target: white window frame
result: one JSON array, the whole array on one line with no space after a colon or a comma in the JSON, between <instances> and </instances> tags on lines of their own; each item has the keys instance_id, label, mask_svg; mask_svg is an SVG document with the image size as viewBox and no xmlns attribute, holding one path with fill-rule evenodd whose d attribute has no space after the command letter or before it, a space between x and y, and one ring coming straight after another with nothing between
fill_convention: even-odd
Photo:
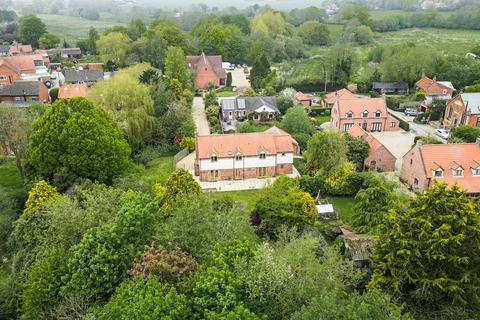
<instances>
[{"instance_id":1,"label":"white window frame","mask_svg":"<svg viewBox=\"0 0 480 320\"><path fill-rule=\"evenodd\" d=\"M452 173L453 177L463 177L464 175L464 170L462 168L458 168L456 169L452 169Z\"/></svg>"}]
</instances>

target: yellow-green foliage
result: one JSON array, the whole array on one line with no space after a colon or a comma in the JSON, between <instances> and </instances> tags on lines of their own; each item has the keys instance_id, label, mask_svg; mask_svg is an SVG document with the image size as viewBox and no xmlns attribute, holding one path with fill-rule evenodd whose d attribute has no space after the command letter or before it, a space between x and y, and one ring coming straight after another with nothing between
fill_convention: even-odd
<instances>
[{"instance_id":1,"label":"yellow-green foliage","mask_svg":"<svg viewBox=\"0 0 480 320\"><path fill-rule=\"evenodd\" d=\"M43 180L40 180L30 191L25 206L25 213L29 212L33 212L42 207L48 202L53 200L59 197L59 194L55 187L53 187Z\"/></svg>"},{"instance_id":2,"label":"yellow-green foliage","mask_svg":"<svg viewBox=\"0 0 480 320\"><path fill-rule=\"evenodd\" d=\"M348 194L348 190L349 186L348 183L348 179L355 171L355 165L350 162L345 162L331 169L325 181L327 187L332 193L339 194Z\"/></svg>"},{"instance_id":3,"label":"yellow-green foliage","mask_svg":"<svg viewBox=\"0 0 480 320\"><path fill-rule=\"evenodd\" d=\"M184 150L182 149L188 148L189 152L193 152L195 149L195 138L191 137L183 137L179 145L180 149Z\"/></svg>"},{"instance_id":4,"label":"yellow-green foliage","mask_svg":"<svg viewBox=\"0 0 480 320\"><path fill-rule=\"evenodd\" d=\"M317 212L314 200L310 194L306 192L299 192L298 196L298 201L301 207L301 210L303 213L302 217L305 223L309 223L311 224L315 223L316 219L316 216Z\"/></svg>"},{"instance_id":5,"label":"yellow-green foliage","mask_svg":"<svg viewBox=\"0 0 480 320\"><path fill-rule=\"evenodd\" d=\"M158 183L153 186L153 192L157 197L159 201L162 208L167 211L171 209L173 203L177 198L191 194L197 194L201 192L201 189L198 183L197 183L189 172L181 168L179 168L171 174L168 179L164 186Z\"/></svg>"}]
</instances>

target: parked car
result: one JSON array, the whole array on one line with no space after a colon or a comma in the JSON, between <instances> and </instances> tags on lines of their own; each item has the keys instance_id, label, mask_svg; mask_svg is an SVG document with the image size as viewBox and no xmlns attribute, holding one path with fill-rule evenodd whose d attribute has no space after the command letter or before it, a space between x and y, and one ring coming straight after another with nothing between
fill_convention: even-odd
<instances>
[{"instance_id":1,"label":"parked car","mask_svg":"<svg viewBox=\"0 0 480 320\"><path fill-rule=\"evenodd\" d=\"M239 69L243 67L239 64L238 63L236 67Z\"/></svg>"},{"instance_id":2,"label":"parked car","mask_svg":"<svg viewBox=\"0 0 480 320\"><path fill-rule=\"evenodd\" d=\"M235 70L235 64L230 64L230 67L229 65L228 70L233 71L231 70Z\"/></svg>"},{"instance_id":3,"label":"parked car","mask_svg":"<svg viewBox=\"0 0 480 320\"><path fill-rule=\"evenodd\" d=\"M243 68L248 68L247 64L243 64Z\"/></svg>"},{"instance_id":4,"label":"parked car","mask_svg":"<svg viewBox=\"0 0 480 320\"><path fill-rule=\"evenodd\" d=\"M436 135L446 140L448 140L449 136L449 132L447 130L443 129L436 129L435 132Z\"/></svg>"},{"instance_id":5,"label":"parked car","mask_svg":"<svg viewBox=\"0 0 480 320\"><path fill-rule=\"evenodd\" d=\"M418 111L415 109L405 109L404 114L408 116L416 116L418 115Z\"/></svg>"}]
</instances>

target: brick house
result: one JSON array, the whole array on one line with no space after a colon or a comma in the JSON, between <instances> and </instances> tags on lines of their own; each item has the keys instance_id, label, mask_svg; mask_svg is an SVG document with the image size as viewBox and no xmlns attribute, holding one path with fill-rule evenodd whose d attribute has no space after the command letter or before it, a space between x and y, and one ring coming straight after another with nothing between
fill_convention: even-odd
<instances>
[{"instance_id":1,"label":"brick house","mask_svg":"<svg viewBox=\"0 0 480 320\"><path fill-rule=\"evenodd\" d=\"M480 138L476 143L444 144L425 145L418 141L416 145L408 152L404 155L401 171L401 177L412 189L422 193L432 186L434 180L442 182L447 182L450 186L457 184L465 189L471 194L480 194Z\"/></svg>"},{"instance_id":2,"label":"brick house","mask_svg":"<svg viewBox=\"0 0 480 320\"><path fill-rule=\"evenodd\" d=\"M445 110L444 119L444 126L452 128L458 125L470 125L476 127L480 127L480 93L462 93L454 98L448 102Z\"/></svg>"},{"instance_id":3,"label":"brick house","mask_svg":"<svg viewBox=\"0 0 480 320\"><path fill-rule=\"evenodd\" d=\"M33 50L31 45L24 45L24 44L13 41L9 48L9 55L24 55L33 54Z\"/></svg>"},{"instance_id":4,"label":"brick house","mask_svg":"<svg viewBox=\"0 0 480 320\"><path fill-rule=\"evenodd\" d=\"M217 55L218 56L208 56L203 53L199 56L186 56L186 62L190 70L194 75L195 78L194 83L194 87L197 89L207 89L211 82L215 87L219 87L225 85L226 79L226 71L222 67L222 57Z\"/></svg>"},{"instance_id":5,"label":"brick house","mask_svg":"<svg viewBox=\"0 0 480 320\"><path fill-rule=\"evenodd\" d=\"M33 54L29 55L8 56L0 58L0 85L9 84L17 80L45 80L50 79L50 75L44 63L42 55Z\"/></svg>"},{"instance_id":6,"label":"brick house","mask_svg":"<svg viewBox=\"0 0 480 320\"><path fill-rule=\"evenodd\" d=\"M5 60L0 60L0 87L4 86L5 85L10 84L17 80L21 80L21 77L16 68Z\"/></svg>"},{"instance_id":7,"label":"brick house","mask_svg":"<svg viewBox=\"0 0 480 320\"><path fill-rule=\"evenodd\" d=\"M58 96L59 99L67 99L75 97L86 97L88 86L85 84L64 84L59 87Z\"/></svg>"},{"instance_id":8,"label":"brick house","mask_svg":"<svg viewBox=\"0 0 480 320\"><path fill-rule=\"evenodd\" d=\"M452 99L453 94L456 90L451 82L447 81L437 81L435 76L432 80L424 75L416 84L415 86L417 90L422 91L426 93L426 98L428 105L434 100L448 100Z\"/></svg>"},{"instance_id":9,"label":"brick house","mask_svg":"<svg viewBox=\"0 0 480 320\"><path fill-rule=\"evenodd\" d=\"M325 97L323 101L323 105L324 107L333 108L334 105L337 100L347 99L348 100L359 99L354 94L347 89L344 88L333 92L331 92L325 95Z\"/></svg>"},{"instance_id":10,"label":"brick house","mask_svg":"<svg viewBox=\"0 0 480 320\"><path fill-rule=\"evenodd\" d=\"M242 120L249 119L249 115L253 114L250 118L254 121L274 121L280 114L280 113L276 105L276 98L273 96L256 96L252 97L242 96L240 97L222 99L220 109L221 115L224 120Z\"/></svg>"},{"instance_id":11,"label":"brick house","mask_svg":"<svg viewBox=\"0 0 480 320\"><path fill-rule=\"evenodd\" d=\"M299 153L298 144L289 134L282 130L275 127L273 127L264 132L222 135L208 135L196 137L196 142L195 175L199 176L201 181L238 180L256 178L266 178L280 175L293 173L293 157Z\"/></svg>"},{"instance_id":12,"label":"brick house","mask_svg":"<svg viewBox=\"0 0 480 320\"><path fill-rule=\"evenodd\" d=\"M49 102L48 88L40 81L29 81L21 80L19 81L14 81L12 84L4 85L0 93L0 102L13 103L22 105L31 103L36 102Z\"/></svg>"},{"instance_id":13,"label":"brick house","mask_svg":"<svg viewBox=\"0 0 480 320\"><path fill-rule=\"evenodd\" d=\"M331 116L331 122L332 128L341 131L348 131L354 124L358 124L364 131L371 132L390 131L399 130L399 121L388 114L386 103L384 98L357 98L353 99L337 99L332 109Z\"/></svg>"},{"instance_id":14,"label":"brick house","mask_svg":"<svg viewBox=\"0 0 480 320\"><path fill-rule=\"evenodd\" d=\"M295 95L295 99L297 103L301 104L305 107L315 106L320 105L320 98L312 94L305 94L301 92L297 92Z\"/></svg>"},{"instance_id":15,"label":"brick house","mask_svg":"<svg viewBox=\"0 0 480 320\"><path fill-rule=\"evenodd\" d=\"M368 142L370 148L367 156L364 162L365 167L370 168L375 168L380 171L385 172L391 172L395 171L395 166L397 159L380 141L371 134L362 129L358 124L354 124L348 131L348 134L355 137L359 137Z\"/></svg>"},{"instance_id":16,"label":"brick house","mask_svg":"<svg viewBox=\"0 0 480 320\"><path fill-rule=\"evenodd\" d=\"M101 70L90 70L86 69L78 70L70 68L64 70L65 83L66 82L75 84L84 83L88 85L91 85L100 80L104 80L104 72Z\"/></svg>"}]
</instances>

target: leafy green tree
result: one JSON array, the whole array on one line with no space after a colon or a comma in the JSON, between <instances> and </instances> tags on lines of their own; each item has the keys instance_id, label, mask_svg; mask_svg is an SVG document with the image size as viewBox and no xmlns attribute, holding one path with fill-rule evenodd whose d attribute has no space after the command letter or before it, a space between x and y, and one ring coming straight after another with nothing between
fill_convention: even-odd
<instances>
[{"instance_id":1,"label":"leafy green tree","mask_svg":"<svg viewBox=\"0 0 480 320\"><path fill-rule=\"evenodd\" d=\"M55 187L53 187L43 180L42 180L37 183L34 186L30 191L27 200L25 204L25 208L24 212L28 213L32 213L42 207L47 203L54 200L59 197L59 194Z\"/></svg>"},{"instance_id":2,"label":"leafy green tree","mask_svg":"<svg viewBox=\"0 0 480 320\"><path fill-rule=\"evenodd\" d=\"M300 36L306 44L318 46L326 45L330 42L330 38L329 31L326 25L321 23L317 21L307 21L302 24L298 27L298 32Z\"/></svg>"},{"instance_id":3,"label":"leafy green tree","mask_svg":"<svg viewBox=\"0 0 480 320\"><path fill-rule=\"evenodd\" d=\"M477 139L480 138L480 128L471 126L470 125L467 125L463 126L459 126L455 127L451 130L449 139L456 139L457 141L461 141L465 143L472 143L476 142Z\"/></svg>"},{"instance_id":4,"label":"leafy green tree","mask_svg":"<svg viewBox=\"0 0 480 320\"><path fill-rule=\"evenodd\" d=\"M89 92L89 98L95 103L104 106L118 124L129 144L133 150L138 150L142 148L150 138L154 123L154 112L153 101L149 93L149 86L139 83L138 74L142 71L129 68L121 71L116 74L108 80L99 82L94 85ZM132 70L132 74L128 73Z\"/></svg>"},{"instance_id":5,"label":"leafy green tree","mask_svg":"<svg viewBox=\"0 0 480 320\"><path fill-rule=\"evenodd\" d=\"M211 312L208 313L207 318L209 320L264 320L267 318L256 315L247 308L242 305L237 305L234 310L230 311L223 311L219 313Z\"/></svg>"},{"instance_id":6,"label":"leafy green tree","mask_svg":"<svg viewBox=\"0 0 480 320\"><path fill-rule=\"evenodd\" d=\"M128 59L129 55L132 50L132 46L131 41L128 36L122 33L116 32L111 32L106 35L102 35L96 42L96 48L100 57L104 63L110 61L118 67L125 67L128 63Z\"/></svg>"},{"instance_id":7,"label":"leafy green tree","mask_svg":"<svg viewBox=\"0 0 480 320\"><path fill-rule=\"evenodd\" d=\"M370 20L370 14L367 6L344 6L341 10L340 14L343 21L358 20L361 24L366 26L370 25L371 21Z\"/></svg>"},{"instance_id":8,"label":"leafy green tree","mask_svg":"<svg viewBox=\"0 0 480 320\"><path fill-rule=\"evenodd\" d=\"M177 79L182 84L183 88L187 88L191 86L191 81L190 72L186 63L185 56L182 49L178 47L171 46L166 50L165 65L165 75L170 79Z\"/></svg>"},{"instance_id":9,"label":"leafy green tree","mask_svg":"<svg viewBox=\"0 0 480 320\"><path fill-rule=\"evenodd\" d=\"M265 53L262 53L254 62L251 69L250 76L251 84L253 89L258 89L262 88L264 80L267 78L271 71L270 70L270 64L267 57Z\"/></svg>"},{"instance_id":10,"label":"leafy green tree","mask_svg":"<svg viewBox=\"0 0 480 320\"><path fill-rule=\"evenodd\" d=\"M140 38L139 41L141 40L145 41L145 48L143 53L142 60L147 62L157 69L164 70L164 66L165 54L168 45L167 41L163 37L163 33L159 30L148 30L146 38Z\"/></svg>"},{"instance_id":11,"label":"leafy green tree","mask_svg":"<svg viewBox=\"0 0 480 320\"><path fill-rule=\"evenodd\" d=\"M183 137L180 143L179 144L180 149L183 149L188 148L189 153L190 152L193 152L195 149L195 138L191 137Z\"/></svg>"},{"instance_id":12,"label":"leafy green tree","mask_svg":"<svg viewBox=\"0 0 480 320\"><path fill-rule=\"evenodd\" d=\"M281 13L279 12L266 11L262 13L255 15L251 21L251 33L256 34L262 36L270 36L283 35L287 33L287 29L285 21Z\"/></svg>"},{"instance_id":13,"label":"leafy green tree","mask_svg":"<svg viewBox=\"0 0 480 320\"><path fill-rule=\"evenodd\" d=\"M171 209L174 201L181 197L191 194L197 194L201 192L199 184L195 181L193 177L189 172L182 168L178 168L170 175L165 185L162 185L158 183L154 185L153 189L155 194L160 202L163 209L169 210Z\"/></svg>"},{"instance_id":14,"label":"leafy green tree","mask_svg":"<svg viewBox=\"0 0 480 320\"><path fill-rule=\"evenodd\" d=\"M306 161L306 169L312 174L318 173L327 174L334 167L341 164L347 160L347 146L344 134L340 132L332 131L324 131L314 134L308 143L307 150L303 153Z\"/></svg>"},{"instance_id":15,"label":"leafy green tree","mask_svg":"<svg viewBox=\"0 0 480 320\"><path fill-rule=\"evenodd\" d=\"M356 165L357 170L362 170L364 166L364 162L369 153L370 147L369 143L363 139L359 137L354 137L347 134L345 137L347 145L347 159Z\"/></svg>"},{"instance_id":16,"label":"leafy green tree","mask_svg":"<svg viewBox=\"0 0 480 320\"><path fill-rule=\"evenodd\" d=\"M334 167L330 170L328 172L327 178L325 179L325 183L327 190L330 194L346 196L350 195L355 193L355 186L350 183L350 177L354 174L355 170L355 166L353 163L345 161Z\"/></svg>"},{"instance_id":17,"label":"leafy green tree","mask_svg":"<svg viewBox=\"0 0 480 320\"><path fill-rule=\"evenodd\" d=\"M181 48L185 52L190 52L191 50L187 33L183 32L176 20L172 19L158 19L150 22L148 32L154 32L165 41L165 49L169 46L176 46Z\"/></svg>"},{"instance_id":18,"label":"leafy green tree","mask_svg":"<svg viewBox=\"0 0 480 320\"><path fill-rule=\"evenodd\" d=\"M230 72L227 73L226 85L227 87L231 87L232 85L232 73Z\"/></svg>"},{"instance_id":19,"label":"leafy green tree","mask_svg":"<svg viewBox=\"0 0 480 320\"><path fill-rule=\"evenodd\" d=\"M97 50L96 49L96 43L99 38L99 37L98 33L94 27L90 27L88 34L88 40L87 45L88 43L88 49L92 54L96 54Z\"/></svg>"},{"instance_id":20,"label":"leafy green tree","mask_svg":"<svg viewBox=\"0 0 480 320\"><path fill-rule=\"evenodd\" d=\"M321 22L327 20L327 15L324 9L313 6L311 6L304 8L296 8L291 10L286 17L287 21L291 23L297 27L305 22L312 21L317 21Z\"/></svg>"},{"instance_id":21,"label":"leafy green tree","mask_svg":"<svg viewBox=\"0 0 480 320\"><path fill-rule=\"evenodd\" d=\"M60 38L55 34L51 33L44 33L39 39L39 48L44 49L49 49L57 47L60 42Z\"/></svg>"},{"instance_id":22,"label":"leafy green tree","mask_svg":"<svg viewBox=\"0 0 480 320\"><path fill-rule=\"evenodd\" d=\"M62 248L58 248L51 251L43 258L35 262L29 273L26 281L23 285L22 300L22 319L49 319L52 310L60 300L59 292L63 284L62 277L66 274L67 270L66 262L68 258L67 252Z\"/></svg>"},{"instance_id":23,"label":"leafy green tree","mask_svg":"<svg viewBox=\"0 0 480 320\"><path fill-rule=\"evenodd\" d=\"M355 40L358 44L363 45L371 44L373 41L373 33L369 26L359 26L355 28L354 32Z\"/></svg>"},{"instance_id":24,"label":"leafy green tree","mask_svg":"<svg viewBox=\"0 0 480 320\"><path fill-rule=\"evenodd\" d=\"M191 109L180 103L175 102L170 104L166 105L166 109L163 114L159 113L154 129L153 136L153 143L159 145L170 146L174 143L176 143L184 137L193 137L195 134L195 126L192 115ZM157 106L161 108L163 106Z\"/></svg>"},{"instance_id":25,"label":"leafy green tree","mask_svg":"<svg viewBox=\"0 0 480 320\"><path fill-rule=\"evenodd\" d=\"M128 25L127 28L127 34L131 40L135 41L136 40L142 36L147 30L147 29L144 23L141 19L132 19Z\"/></svg>"},{"instance_id":26,"label":"leafy green tree","mask_svg":"<svg viewBox=\"0 0 480 320\"><path fill-rule=\"evenodd\" d=\"M73 179L80 177L107 183L111 182L113 177L121 173L128 166L130 150L115 122L111 118L105 111L83 98L74 98L66 100L58 100L48 108L44 115L33 123L33 128L27 152L27 159L32 176L43 177L49 179L53 178L56 173L66 173Z\"/></svg>"},{"instance_id":27,"label":"leafy green tree","mask_svg":"<svg viewBox=\"0 0 480 320\"><path fill-rule=\"evenodd\" d=\"M109 296L126 275L131 266L138 251L144 247L151 237L157 216L155 212L155 203L146 195L130 191L129 196L123 203L113 222L99 227L90 229L83 237L81 241L71 249L72 255L68 262L68 274L64 279L66 283L61 292L64 296L75 292L98 299L102 299Z\"/></svg>"},{"instance_id":28,"label":"leafy green tree","mask_svg":"<svg viewBox=\"0 0 480 320\"><path fill-rule=\"evenodd\" d=\"M394 193L383 186L376 186L366 189L360 190L357 194L355 198L357 202L353 209L354 214L353 219L353 224L357 231L364 233L373 231L375 234L383 223L387 212L397 204L397 198Z\"/></svg>"},{"instance_id":29,"label":"leafy green tree","mask_svg":"<svg viewBox=\"0 0 480 320\"><path fill-rule=\"evenodd\" d=\"M142 277L138 276L126 280L116 289L115 293L108 302L98 313L98 319L102 320L117 319L141 319L150 320L158 319L181 320L190 318L191 314L187 302L187 297L177 292L175 288L159 282L154 277L146 280Z\"/></svg>"},{"instance_id":30,"label":"leafy green tree","mask_svg":"<svg viewBox=\"0 0 480 320\"><path fill-rule=\"evenodd\" d=\"M298 181L285 176L281 176L269 187L263 189L261 194L257 200L253 212L253 216L258 216L261 222L259 231L273 237L280 226L285 225L289 227L302 226L305 224L312 224L315 222L317 213L314 201L310 194L300 190Z\"/></svg>"},{"instance_id":31,"label":"leafy green tree","mask_svg":"<svg viewBox=\"0 0 480 320\"><path fill-rule=\"evenodd\" d=\"M343 87L347 85L349 81L351 76L356 72L356 67L355 69L357 57L355 50L351 47L347 45L343 44L338 44L329 51L326 58L327 62L325 69L328 73L328 77L330 78L330 82L337 87Z\"/></svg>"},{"instance_id":32,"label":"leafy green tree","mask_svg":"<svg viewBox=\"0 0 480 320\"><path fill-rule=\"evenodd\" d=\"M314 133L314 128L303 106L297 106L295 107L289 108L284 116L280 125L281 128L291 134L304 133L310 135Z\"/></svg>"},{"instance_id":33,"label":"leafy green tree","mask_svg":"<svg viewBox=\"0 0 480 320\"><path fill-rule=\"evenodd\" d=\"M18 32L23 42L27 44L31 44L33 48L38 48L39 44L39 40L42 35L46 32L46 25L39 18L34 15L27 15L22 19L20 23Z\"/></svg>"},{"instance_id":34,"label":"leafy green tree","mask_svg":"<svg viewBox=\"0 0 480 320\"><path fill-rule=\"evenodd\" d=\"M386 217L382 234L378 241L373 259L373 275L368 288L382 288L414 306L421 313L432 311L440 312L449 306L460 306L469 310L479 310L479 297L480 229L480 205L457 186L449 188L446 183L437 183L425 193L412 200L409 208L404 210L400 209L391 210Z\"/></svg>"},{"instance_id":35,"label":"leafy green tree","mask_svg":"<svg viewBox=\"0 0 480 320\"><path fill-rule=\"evenodd\" d=\"M140 83L150 85L155 85L159 83L161 78L160 72L157 69L153 68L149 68L144 71L143 72L139 77L139 79Z\"/></svg>"}]
</instances>

